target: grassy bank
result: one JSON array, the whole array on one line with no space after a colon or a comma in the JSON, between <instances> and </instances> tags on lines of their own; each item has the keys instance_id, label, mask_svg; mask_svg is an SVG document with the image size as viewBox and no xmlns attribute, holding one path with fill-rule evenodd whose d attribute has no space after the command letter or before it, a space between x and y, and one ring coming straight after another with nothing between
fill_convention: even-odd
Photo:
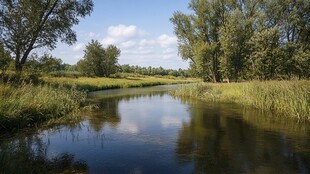
<instances>
[{"instance_id":1,"label":"grassy bank","mask_svg":"<svg viewBox=\"0 0 310 174\"><path fill-rule=\"evenodd\" d=\"M108 89L123 88L138 87L142 87L160 85L175 84L197 82L197 79L174 78L156 77L147 76L143 77L144 76L138 77L114 78L106 78L102 77L92 78L87 77L73 78L62 77L58 78L50 77L43 77L42 80L47 83L57 85L62 85L68 87L76 86L77 89L82 90L92 91Z\"/></svg>"},{"instance_id":2,"label":"grassy bank","mask_svg":"<svg viewBox=\"0 0 310 174\"><path fill-rule=\"evenodd\" d=\"M296 118L303 120L310 120L310 81L270 81L266 82L251 82L241 83L219 84L208 84L204 83L184 86L181 87L172 93L172 95L178 96L198 98L203 100L215 102L224 102L237 103L245 105L253 106L265 110L269 110L276 111L277 113Z\"/></svg>"},{"instance_id":3,"label":"grassy bank","mask_svg":"<svg viewBox=\"0 0 310 174\"><path fill-rule=\"evenodd\" d=\"M28 84L21 85L18 87L6 84L0 84L0 131L10 130L17 129L34 125L34 124L49 120L50 124L51 123L59 118L66 119L66 121L73 119L77 112L80 108L80 103L86 99L86 93L78 91L75 89L70 89L70 90L59 87L55 88L48 86L36 86Z\"/></svg>"}]
</instances>

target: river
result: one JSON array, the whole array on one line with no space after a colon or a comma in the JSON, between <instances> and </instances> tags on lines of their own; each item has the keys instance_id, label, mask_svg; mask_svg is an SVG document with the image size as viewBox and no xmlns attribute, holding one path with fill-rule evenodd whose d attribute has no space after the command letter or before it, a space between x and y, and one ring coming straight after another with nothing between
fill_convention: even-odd
<instances>
[{"instance_id":1,"label":"river","mask_svg":"<svg viewBox=\"0 0 310 174\"><path fill-rule=\"evenodd\" d=\"M157 86L157 87L122 89L118 89L93 92L89 94L89 101L99 106L98 110L83 113L83 118L80 123L73 125L63 125L52 128L38 128L34 130L19 132L9 136L0 136L0 173L138 173L168 173L259 173L310 173L310 123L300 123L295 120L285 119L276 117L271 113L267 113L233 104L208 103L191 99L183 99L170 96L168 92L177 86Z\"/></svg>"}]
</instances>

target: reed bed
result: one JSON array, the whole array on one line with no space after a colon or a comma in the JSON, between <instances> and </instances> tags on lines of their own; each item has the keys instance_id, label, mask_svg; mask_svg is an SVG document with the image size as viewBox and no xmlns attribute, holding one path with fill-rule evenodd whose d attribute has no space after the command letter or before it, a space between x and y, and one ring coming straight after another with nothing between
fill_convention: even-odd
<instances>
[{"instance_id":1,"label":"reed bed","mask_svg":"<svg viewBox=\"0 0 310 174\"><path fill-rule=\"evenodd\" d=\"M170 93L175 96L191 97L213 102L220 102L237 103L245 105L252 106L265 110L270 110L283 115L300 119L301 120L310 120L310 81L271 81L261 82L255 81L253 82L236 83L222 84L218 84L202 83L190 85L185 85L174 91Z\"/></svg>"},{"instance_id":2,"label":"reed bed","mask_svg":"<svg viewBox=\"0 0 310 174\"><path fill-rule=\"evenodd\" d=\"M142 87L160 85L174 84L187 83L197 82L197 79L174 78L156 77L146 76L148 77L137 77L115 78L109 78L101 77L91 78L87 77L73 78L62 77L58 78L48 77L43 77L42 80L47 83L58 86L59 85L65 86L71 88L69 87L75 86L80 90L94 91L108 89L123 88L138 87Z\"/></svg>"},{"instance_id":3,"label":"reed bed","mask_svg":"<svg viewBox=\"0 0 310 174\"><path fill-rule=\"evenodd\" d=\"M58 122L55 120L60 118L65 119L72 119L78 112L80 108L81 103L86 100L86 93L76 90L75 88L67 89L60 87L55 88L47 85L41 86L35 86L31 84L22 84L17 87L13 85L7 84L0 84L0 131L18 129L34 125L38 123L42 123L43 121Z\"/></svg>"}]
</instances>

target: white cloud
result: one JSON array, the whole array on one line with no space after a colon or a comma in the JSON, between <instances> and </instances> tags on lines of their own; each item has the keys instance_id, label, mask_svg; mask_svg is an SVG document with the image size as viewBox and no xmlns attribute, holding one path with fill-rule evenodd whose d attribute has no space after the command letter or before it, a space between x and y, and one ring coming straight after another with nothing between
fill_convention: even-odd
<instances>
[{"instance_id":1,"label":"white cloud","mask_svg":"<svg viewBox=\"0 0 310 174\"><path fill-rule=\"evenodd\" d=\"M73 46L73 51L76 52L80 51L84 48L85 44L83 43L78 43Z\"/></svg>"},{"instance_id":2,"label":"white cloud","mask_svg":"<svg viewBox=\"0 0 310 174\"><path fill-rule=\"evenodd\" d=\"M89 32L88 34L87 32L87 37L93 39L93 38L97 38L101 36L100 35L99 33Z\"/></svg>"},{"instance_id":3,"label":"white cloud","mask_svg":"<svg viewBox=\"0 0 310 174\"><path fill-rule=\"evenodd\" d=\"M140 35L140 36L145 35L145 31L144 33L143 31L138 29L137 26L133 25L125 26L127 25L120 24L116 26L110 26L108 29L108 35L113 37L124 38L129 38L134 37Z\"/></svg>"},{"instance_id":4,"label":"white cloud","mask_svg":"<svg viewBox=\"0 0 310 174\"><path fill-rule=\"evenodd\" d=\"M121 41L119 39L111 37L109 37L109 36L101 40L101 44L103 44L105 46L112 44L115 45L120 43Z\"/></svg>"},{"instance_id":5,"label":"white cloud","mask_svg":"<svg viewBox=\"0 0 310 174\"><path fill-rule=\"evenodd\" d=\"M175 58L177 56L173 54L164 54L163 57L163 59L168 59Z\"/></svg>"},{"instance_id":6,"label":"white cloud","mask_svg":"<svg viewBox=\"0 0 310 174\"><path fill-rule=\"evenodd\" d=\"M137 45L136 44L136 42L134 41L129 40L131 41L127 41L120 44L121 47L127 49L132 48Z\"/></svg>"},{"instance_id":7,"label":"white cloud","mask_svg":"<svg viewBox=\"0 0 310 174\"><path fill-rule=\"evenodd\" d=\"M157 40L157 41L162 47L166 48L176 44L177 42L177 38L174 36L169 36L165 34L163 34L159 36Z\"/></svg>"},{"instance_id":8,"label":"white cloud","mask_svg":"<svg viewBox=\"0 0 310 174\"><path fill-rule=\"evenodd\" d=\"M132 47L134 41L131 40L133 39L140 36L145 36L146 34L145 32L139 29L138 28L137 26L133 25L128 25L118 24L120 25L112 26L108 27L107 34L107 36L101 40L101 43L105 46L111 44L118 45L126 47Z\"/></svg>"},{"instance_id":9,"label":"white cloud","mask_svg":"<svg viewBox=\"0 0 310 174\"><path fill-rule=\"evenodd\" d=\"M165 54L171 54L176 53L176 50L172 48L167 48L162 52Z\"/></svg>"},{"instance_id":10,"label":"white cloud","mask_svg":"<svg viewBox=\"0 0 310 174\"><path fill-rule=\"evenodd\" d=\"M152 46L156 44L156 41L152 40L142 39L141 41L140 39L139 45L142 46Z\"/></svg>"}]
</instances>

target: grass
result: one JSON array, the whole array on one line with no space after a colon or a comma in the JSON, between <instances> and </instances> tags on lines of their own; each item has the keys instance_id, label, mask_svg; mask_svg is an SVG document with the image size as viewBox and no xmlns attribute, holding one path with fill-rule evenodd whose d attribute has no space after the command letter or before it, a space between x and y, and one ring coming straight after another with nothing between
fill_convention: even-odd
<instances>
[{"instance_id":1,"label":"grass","mask_svg":"<svg viewBox=\"0 0 310 174\"><path fill-rule=\"evenodd\" d=\"M177 96L198 98L203 100L215 102L222 102L237 103L245 105L252 106L265 110L275 111L284 115L291 117L297 118L301 120L310 120L310 81L269 81L265 82L247 82L241 83L219 84L214 84L202 83L191 85L182 86L171 94Z\"/></svg>"},{"instance_id":2,"label":"grass","mask_svg":"<svg viewBox=\"0 0 310 174\"><path fill-rule=\"evenodd\" d=\"M196 81L193 79L186 79L171 77L155 77L135 76L128 77L129 75L125 73L126 77L110 78L98 78L76 77L72 78L68 77L42 77L41 79L37 79L37 84L39 84L43 81L45 85L32 85L32 79L23 81L26 82L21 84L15 82L14 78L7 84L0 83L0 131L17 130L26 127L34 126L39 123L46 123L50 125L62 123L67 123L71 121L75 121L79 118L77 113L81 110L81 105L86 99L87 93L82 91L91 91L116 88L140 87L169 84L186 83ZM83 108L91 108L91 106L87 106Z\"/></svg>"},{"instance_id":3,"label":"grass","mask_svg":"<svg viewBox=\"0 0 310 174\"><path fill-rule=\"evenodd\" d=\"M87 77L73 78L62 77L58 78L50 77L41 77L44 82L58 86L58 85L62 85L68 87L76 86L77 89L81 90L94 91L108 89L123 88L138 87L142 87L160 85L174 84L187 83L197 82L197 79L175 78L170 77L168 78L164 77L160 77L142 76L131 77L127 76L129 77L113 78L107 78L103 77L91 78Z\"/></svg>"},{"instance_id":4,"label":"grass","mask_svg":"<svg viewBox=\"0 0 310 174\"><path fill-rule=\"evenodd\" d=\"M56 88L45 85L46 86L36 86L29 84L23 84L18 87L12 85L6 84L0 84L0 131L4 131L18 129L34 125L48 120L48 123L52 124L64 120L67 122L75 118L77 112L79 111L81 102L83 102L86 98L86 93L77 90L73 88L71 89L67 89L60 87Z\"/></svg>"}]
</instances>

